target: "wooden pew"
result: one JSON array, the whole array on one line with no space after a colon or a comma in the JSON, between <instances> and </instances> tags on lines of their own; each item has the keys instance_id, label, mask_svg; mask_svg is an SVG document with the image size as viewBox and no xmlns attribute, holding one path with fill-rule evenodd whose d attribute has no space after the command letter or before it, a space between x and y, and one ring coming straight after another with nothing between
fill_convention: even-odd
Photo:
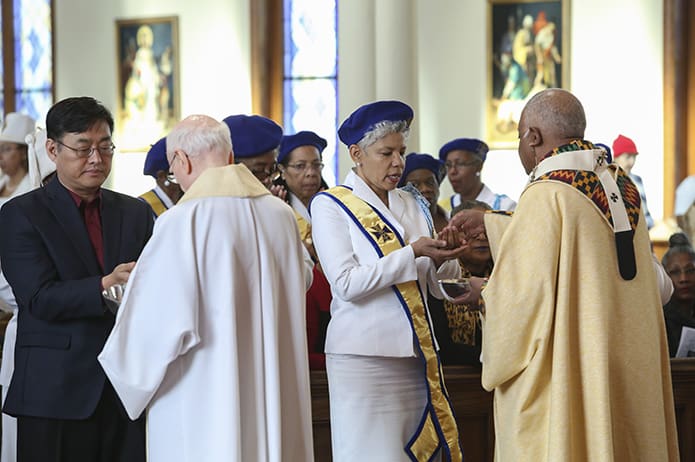
<instances>
[{"instance_id":1,"label":"wooden pew","mask_svg":"<svg viewBox=\"0 0 695 462\"><path fill-rule=\"evenodd\" d=\"M493 461L494 435L492 405L492 394L485 391L480 384L480 370L475 368L466 366L446 366L444 370L447 388L452 399L461 436L466 460L470 462ZM671 367L681 460L695 460L695 359L671 359ZM324 371L311 371L311 380L315 462L331 462L331 446L327 379Z\"/></svg>"}]
</instances>

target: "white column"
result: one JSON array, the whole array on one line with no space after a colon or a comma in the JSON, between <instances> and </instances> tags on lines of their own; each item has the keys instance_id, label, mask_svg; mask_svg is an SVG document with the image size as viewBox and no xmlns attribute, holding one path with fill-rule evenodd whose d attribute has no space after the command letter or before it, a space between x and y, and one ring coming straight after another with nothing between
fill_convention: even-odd
<instances>
[{"instance_id":1,"label":"white column","mask_svg":"<svg viewBox=\"0 0 695 462\"><path fill-rule=\"evenodd\" d=\"M338 1L338 127L358 106L374 100L376 96L375 87L374 17L374 0ZM338 184L342 181L353 165L345 146L340 143L339 152L339 173Z\"/></svg>"},{"instance_id":2,"label":"white column","mask_svg":"<svg viewBox=\"0 0 695 462\"><path fill-rule=\"evenodd\" d=\"M416 41L417 29L413 15L413 0L379 0L375 2L375 64L376 100L393 99L402 101L413 107L415 115L408 144L408 152L418 150L420 120L418 108L417 87L417 70Z\"/></svg>"}]
</instances>

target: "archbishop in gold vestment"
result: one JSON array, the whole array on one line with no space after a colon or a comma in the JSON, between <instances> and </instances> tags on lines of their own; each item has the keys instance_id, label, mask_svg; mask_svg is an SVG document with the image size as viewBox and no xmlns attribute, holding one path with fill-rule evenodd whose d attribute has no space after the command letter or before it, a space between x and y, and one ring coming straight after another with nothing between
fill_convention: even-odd
<instances>
[{"instance_id":1,"label":"archbishop in gold vestment","mask_svg":"<svg viewBox=\"0 0 695 462\"><path fill-rule=\"evenodd\" d=\"M496 267L483 294L485 305L482 382L484 389L495 391L494 402L496 443L494 460L506 462L575 461L579 462L624 461L678 461L678 450L669 360L663 316L644 218L641 212L633 240L638 275L632 280L623 280L619 274L614 233L606 218L585 195L570 185L551 181L539 181L529 185L523 193L512 218L491 214L484 217Z\"/></svg>"}]
</instances>

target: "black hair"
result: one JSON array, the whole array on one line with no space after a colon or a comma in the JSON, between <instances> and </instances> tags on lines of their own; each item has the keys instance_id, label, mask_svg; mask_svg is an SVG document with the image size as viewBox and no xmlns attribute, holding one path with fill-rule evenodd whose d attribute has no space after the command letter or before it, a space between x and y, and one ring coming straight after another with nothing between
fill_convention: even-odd
<instances>
[{"instance_id":1,"label":"black hair","mask_svg":"<svg viewBox=\"0 0 695 462\"><path fill-rule=\"evenodd\" d=\"M669 248L662 257L662 265L666 266L670 258L678 254L686 254L690 256L695 260L695 252L686 234L681 232L672 234L669 238Z\"/></svg>"},{"instance_id":2,"label":"black hair","mask_svg":"<svg viewBox=\"0 0 695 462\"><path fill-rule=\"evenodd\" d=\"M454 208L451 213L452 216L459 212L463 210L477 208L481 208L485 210L491 210L490 205L484 202L477 200L463 200L460 204L455 207Z\"/></svg>"},{"instance_id":3,"label":"black hair","mask_svg":"<svg viewBox=\"0 0 695 462\"><path fill-rule=\"evenodd\" d=\"M84 96L82 97L72 97L64 99L53 105L46 115L46 123L47 137L54 140L59 140L67 133L81 133L87 131L97 123L101 121L106 122L112 133L114 128L114 121L111 113L102 103L91 97Z\"/></svg>"}]
</instances>

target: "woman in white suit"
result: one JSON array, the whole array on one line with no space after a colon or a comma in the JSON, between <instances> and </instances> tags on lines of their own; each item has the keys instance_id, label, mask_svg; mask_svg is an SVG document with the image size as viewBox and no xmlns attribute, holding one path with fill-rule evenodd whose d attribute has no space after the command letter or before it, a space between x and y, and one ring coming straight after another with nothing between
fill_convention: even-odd
<instances>
[{"instance_id":1,"label":"woman in white suit","mask_svg":"<svg viewBox=\"0 0 695 462\"><path fill-rule=\"evenodd\" d=\"M407 137L413 113L410 107L398 101L380 101L360 107L341 125L338 134L349 150L356 167L346 180L346 186L339 186L318 194L310 204L313 242L332 291L331 315L325 347L330 399L333 461L384 461L431 460L438 451L444 460L462 460L457 429L444 387L426 302L427 290L440 295L437 279L459 277L459 267L455 260L461 248L447 249L446 240L435 239L427 204L412 193L396 189L403 171Z\"/></svg>"}]
</instances>

